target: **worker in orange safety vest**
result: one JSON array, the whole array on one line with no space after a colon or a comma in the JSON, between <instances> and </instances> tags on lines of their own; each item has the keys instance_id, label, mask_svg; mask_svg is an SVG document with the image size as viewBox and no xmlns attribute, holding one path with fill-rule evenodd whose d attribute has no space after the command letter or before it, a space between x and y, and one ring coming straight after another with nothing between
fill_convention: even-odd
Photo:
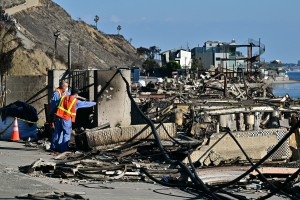
<instances>
[{"instance_id":1,"label":"worker in orange safety vest","mask_svg":"<svg viewBox=\"0 0 300 200\"><path fill-rule=\"evenodd\" d=\"M53 151L60 152L64 152L68 150L68 144L71 136L72 128L72 122L75 122L76 116L76 112L78 108L92 107L96 104L95 102L83 101L77 99L78 95L78 90L74 89L72 89L71 93L71 97L66 95L61 98L56 110L55 117L54 116L55 130L52 139L51 144L51 148Z\"/></svg>"},{"instance_id":2,"label":"worker in orange safety vest","mask_svg":"<svg viewBox=\"0 0 300 200\"><path fill-rule=\"evenodd\" d=\"M59 84L59 87L55 89L55 90L52 95L50 103L49 114L50 118L50 122L53 122L54 118L54 115L56 111L58 104L61 98L62 97L66 95L70 95L70 92L68 90L68 86L69 86L66 80L61 80Z\"/></svg>"}]
</instances>

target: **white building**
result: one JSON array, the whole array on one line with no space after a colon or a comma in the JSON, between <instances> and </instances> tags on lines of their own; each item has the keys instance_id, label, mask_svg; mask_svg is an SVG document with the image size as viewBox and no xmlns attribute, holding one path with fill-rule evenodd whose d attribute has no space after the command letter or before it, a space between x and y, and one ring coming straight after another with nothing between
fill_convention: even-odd
<instances>
[{"instance_id":1,"label":"white building","mask_svg":"<svg viewBox=\"0 0 300 200\"><path fill-rule=\"evenodd\" d=\"M166 51L161 53L161 57L162 65L164 65L169 62L171 61L175 61L179 63L182 69L190 69L191 67L192 61L191 56L191 52L183 49L180 49L176 50L172 50Z\"/></svg>"}]
</instances>

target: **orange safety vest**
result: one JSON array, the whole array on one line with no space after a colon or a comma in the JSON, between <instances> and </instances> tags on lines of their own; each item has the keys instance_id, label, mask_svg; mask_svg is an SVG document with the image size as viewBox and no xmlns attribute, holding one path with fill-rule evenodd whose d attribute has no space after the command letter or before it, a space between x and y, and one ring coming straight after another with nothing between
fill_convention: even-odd
<instances>
[{"instance_id":1,"label":"orange safety vest","mask_svg":"<svg viewBox=\"0 0 300 200\"><path fill-rule=\"evenodd\" d=\"M77 99L73 96L63 96L60 100L60 101L57 108L56 115L66 120L70 120L68 119L72 118L72 122L75 122L76 116L76 112L75 108L77 101Z\"/></svg>"},{"instance_id":2,"label":"orange safety vest","mask_svg":"<svg viewBox=\"0 0 300 200\"><path fill-rule=\"evenodd\" d=\"M54 89L56 90L54 91L59 93L59 98L61 98L61 97L66 95L66 92L63 92L61 88L57 87L59 88ZM51 110L51 105L50 107L52 100L50 100L50 104L48 106L48 110Z\"/></svg>"},{"instance_id":3,"label":"orange safety vest","mask_svg":"<svg viewBox=\"0 0 300 200\"><path fill-rule=\"evenodd\" d=\"M63 92L62 89L58 87L57 89L56 87L56 90L59 94L60 99L61 97L66 95L66 92Z\"/></svg>"}]
</instances>

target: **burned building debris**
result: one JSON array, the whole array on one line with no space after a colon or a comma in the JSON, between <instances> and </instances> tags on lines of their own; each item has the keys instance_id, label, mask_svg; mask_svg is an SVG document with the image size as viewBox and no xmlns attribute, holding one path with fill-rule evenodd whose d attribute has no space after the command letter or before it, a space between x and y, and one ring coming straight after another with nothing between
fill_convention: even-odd
<instances>
[{"instance_id":1,"label":"burned building debris","mask_svg":"<svg viewBox=\"0 0 300 200\"><path fill-rule=\"evenodd\" d=\"M299 172L299 128L298 113L300 109L298 100L294 99L287 104L282 103L282 98L275 98L268 83L243 81L243 83L226 80L226 76L217 76L204 80L194 80L174 78L168 78L161 82L152 84L150 89L145 86L131 88L129 69L115 69L107 72L96 71L76 72L81 75L86 73L89 81L79 79L71 85L82 90L81 96L97 102L94 113L87 113L88 116L92 114L90 125L84 127L79 125L74 131L74 151L59 154L54 163L47 163L39 161L19 169L29 173L46 173L50 176L68 179L95 181L138 181L155 182L170 187L175 187L186 190L195 194L202 194L208 198L219 199L231 198L244 199L248 198L246 191L261 191L260 198L264 199L278 194L291 198L299 198L298 176ZM75 73L69 77L77 80Z\"/></svg>"}]
</instances>

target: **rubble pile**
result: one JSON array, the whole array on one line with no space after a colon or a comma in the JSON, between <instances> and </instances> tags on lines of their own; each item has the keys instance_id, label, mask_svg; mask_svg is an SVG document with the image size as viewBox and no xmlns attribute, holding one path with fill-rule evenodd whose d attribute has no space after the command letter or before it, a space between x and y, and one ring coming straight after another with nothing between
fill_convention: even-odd
<instances>
[{"instance_id":1,"label":"rubble pile","mask_svg":"<svg viewBox=\"0 0 300 200\"><path fill-rule=\"evenodd\" d=\"M166 141L160 141L163 147L163 153L158 147L157 143L153 141L141 141L128 144L116 145L110 149L94 150L86 152L79 151L73 152L67 152L60 154L55 157L55 162L47 162L40 159L28 166L20 167L20 171L36 176L46 176L65 179L68 181L87 184L99 182L124 181L140 181L152 183L155 182L170 187L177 187L191 192L205 194L205 191L208 196L215 195L220 199L229 194L234 197L235 194L239 194L241 198L246 198L248 193L252 191L257 192L261 195L269 196L277 193L290 197L297 198L299 193L299 185L298 178L300 162L280 164L263 164L268 158L281 144L276 145L272 152L264 156L262 160L253 163L250 158L246 156L249 162L247 163L240 163L236 160L229 163L218 164L218 165L203 166L198 162L192 162L190 156L194 149L198 146L194 141L190 143L185 140L176 138L174 142ZM188 163L183 162L184 157L188 159ZM246 154L241 146L241 151ZM215 159L210 154L210 159ZM292 131L283 139L286 139ZM244 192L244 196L240 194Z\"/></svg>"},{"instance_id":2,"label":"rubble pile","mask_svg":"<svg viewBox=\"0 0 300 200\"><path fill-rule=\"evenodd\" d=\"M246 81L242 84L216 76L212 79L206 80L200 79L195 81L187 80L173 79L139 88L131 94L130 84L124 79L132 106L138 116L135 121L141 122L127 127L115 127L107 128L107 124L99 128L82 130L76 133L75 139L77 148L76 152L67 152L57 155L56 162L44 164L40 159L30 166L21 167L20 170L26 173L42 173L48 176L68 179L79 182L83 180L88 182L101 181L140 181L155 182L166 186L180 188L195 194L203 194L209 198L220 199L228 198L247 199L250 191L261 191L261 200L278 194L291 198L299 198L298 175L300 171L298 162L290 162L292 156L296 156L297 144L291 144L290 139L298 133L299 124L298 115L299 108L296 100L288 104L280 99L274 99L268 84L264 83L251 83ZM291 153L291 145L296 149ZM287 123L288 127L281 124Z\"/></svg>"}]
</instances>

